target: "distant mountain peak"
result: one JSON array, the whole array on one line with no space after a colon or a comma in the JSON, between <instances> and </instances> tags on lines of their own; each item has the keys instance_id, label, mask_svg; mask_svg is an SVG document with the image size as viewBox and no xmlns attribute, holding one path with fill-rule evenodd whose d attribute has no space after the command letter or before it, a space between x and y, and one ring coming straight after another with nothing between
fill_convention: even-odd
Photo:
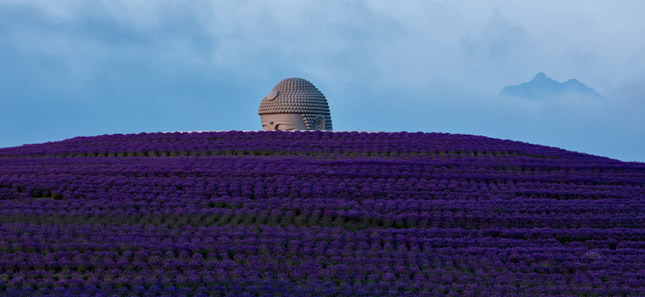
<instances>
[{"instance_id":1,"label":"distant mountain peak","mask_svg":"<svg viewBox=\"0 0 645 297\"><path fill-rule=\"evenodd\" d=\"M543 72L538 72L531 81L520 84L505 87L500 93L500 95L505 95L533 99L537 99L547 97L565 95L570 95L592 97L601 97L601 95L591 88L574 78L570 79L565 82L561 83L549 77Z\"/></svg>"}]
</instances>

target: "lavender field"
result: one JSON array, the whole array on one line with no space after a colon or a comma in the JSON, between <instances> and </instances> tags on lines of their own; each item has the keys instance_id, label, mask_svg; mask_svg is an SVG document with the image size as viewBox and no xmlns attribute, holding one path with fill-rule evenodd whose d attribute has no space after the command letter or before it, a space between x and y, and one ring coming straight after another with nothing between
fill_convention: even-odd
<instances>
[{"instance_id":1,"label":"lavender field","mask_svg":"<svg viewBox=\"0 0 645 297\"><path fill-rule=\"evenodd\" d=\"M477 136L429 133L282 132L250 132L165 133L79 137L63 141L0 149L0 295L270 296L645 296L645 166L553 148Z\"/></svg>"}]
</instances>

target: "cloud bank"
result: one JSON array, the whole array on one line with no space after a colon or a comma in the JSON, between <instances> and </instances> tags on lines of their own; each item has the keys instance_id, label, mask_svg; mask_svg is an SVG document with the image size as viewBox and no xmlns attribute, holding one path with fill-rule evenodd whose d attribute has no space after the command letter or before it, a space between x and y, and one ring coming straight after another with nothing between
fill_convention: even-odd
<instances>
[{"instance_id":1,"label":"cloud bank","mask_svg":"<svg viewBox=\"0 0 645 297\"><path fill-rule=\"evenodd\" d=\"M0 1L0 67L0 87L5 95L0 101L0 146L61 139L74 136L149 131L259 129L257 106L261 98L282 78L297 76L310 80L328 97L336 129L342 130L429 131L475 134L526 141L623 159L645 161L645 129L643 91L645 75L643 1L544 1L529 3L514 1L408 1L401 3L386 1L69 1ZM604 95L603 100L585 101L577 98L531 101L496 96L502 87L527 81L540 71L558 80L577 78Z\"/></svg>"}]
</instances>

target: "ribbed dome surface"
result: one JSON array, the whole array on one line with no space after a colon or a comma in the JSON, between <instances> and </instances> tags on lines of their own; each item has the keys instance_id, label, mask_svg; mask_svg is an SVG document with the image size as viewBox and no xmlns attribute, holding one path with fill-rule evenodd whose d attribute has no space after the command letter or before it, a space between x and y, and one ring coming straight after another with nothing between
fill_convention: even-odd
<instances>
[{"instance_id":1,"label":"ribbed dome surface","mask_svg":"<svg viewBox=\"0 0 645 297\"><path fill-rule=\"evenodd\" d=\"M310 82L301 78L288 78L279 82L273 89L271 93L262 100L258 112L259 115L272 114L302 114L305 119L305 123L309 127L317 116L324 116L325 120L325 130L331 130L331 118L328 103L324 95Z\"/></svg>"},{"instance_id":2,"label":"ribbed dome surface","mask_svg":"<svg viewBox=\"0 0 645 297\"><path fill-rule=\"evenodd\" d=\"M311 83L305 79L297 78L288 78L279 82L273 89L278 92L277 96L273 99L266 97L261 102L258 113L259 115L268 114L292 113L307 114L311 113L315 114L330 115L329 107L325 96Z\"/></svg>"}]
</instances>

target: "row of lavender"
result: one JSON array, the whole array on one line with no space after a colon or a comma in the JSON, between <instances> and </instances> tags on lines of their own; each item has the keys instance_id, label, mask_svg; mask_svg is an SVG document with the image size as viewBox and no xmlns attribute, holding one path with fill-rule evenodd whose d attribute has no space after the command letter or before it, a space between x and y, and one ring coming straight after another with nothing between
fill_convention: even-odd
<instances>
[{"instance_id":1,"label":"row of lavender","mask_svg":"<svg viewBox=\"0 0 645 297\"><path fill-rule=\"evenodd\" d=\"M11 295L64 294L183 295L321 295L417 295L490 296L530 295L645 296L645 164L622 162L538 146L466 135L404 133L250 132L219 132L99 136L0 150L0 291ZM220 154L216 151L262 153Z\"/></svg>"},{"instance_id":2,"label":"row of lavender","mask_svg":"<svg viewBox=\"0 0 645 297\"><path fill-rule=\"evenodd\" d=\"M0 174L0 188L5 189L3 199L47 196L81 197L85 199L121 199L123 193L129 194L128 200L152 200L160 196L200 200L225 195L255 199L278 197L300 198L341 196L345 198L352 197L362 201L368 198L390 199L401 198L415 198L472 199L476 200L530 198L577 199L631 198L642 193L644 164L604 163L545 160L537 162L531 158L518 157L511 159L482 156L452 160L346 160L336 161L283 158L278 159L255 157L232 158L212 157L151 158L28 158L1 159L4 169Z\"/></svg>"},{"instance_id":3,"label":"row of lavender","mask_svg":"<svg viewBox=\"0 0 645 297\"><path fill-rule=\"evenodd\" d=\"M172 156L191 155L195 156L212 155L318 155L327 156L376 157L427 156L445 157L446 155L469 156L491 155L500 156L528 156L546 158L577 159L593 158L599 161L612 161L607 159L567 151L555 148L477 136L440 133L387 133L312 131L285 132L279 133L272 131L256 131L250 132L230 131L225 132L181 133L143 133L136 135L124 135L120 134L91 137L78 137L62 141L0 149L0 157L30 156Z\"/></svg>"},{"instance_id":4,"label":"row of lavender","mask_svg":"<svg viewBox=\"0 0 645 297\"><path fill-rule=\"evenodd\" d=\"M19 233L20 244L2 244L2 267L11 274L7 287L36 290L42 287L72 289L91 285L106 290L133 289L137 287L150 288L159 283L196 290L207 288L213 283L224 284L243 280L264 281L291 281L294 285L321 282L333 284L338 288L328 288L330 294L344 284L355 290L363 289L373 284L387 285L397 293L478 293L488 295L495 291L506 294L523 293L534 295L540 292L626 294L642 294L642 248L590 249L582 245L562 245L548 238L549 232L525 235L520 238L503 238L495 235L505 231L495 230L470 232L457 229L403 230L383 229L352 232L338 228L316 227L312 228L280 227L249 228L244 227L198 228L191 227L175 228L96 226L45 226L13 224L2 227L2 235ZM641 233L630 239L637 240L643 238Z\"/></svg>"}]
</instances>

